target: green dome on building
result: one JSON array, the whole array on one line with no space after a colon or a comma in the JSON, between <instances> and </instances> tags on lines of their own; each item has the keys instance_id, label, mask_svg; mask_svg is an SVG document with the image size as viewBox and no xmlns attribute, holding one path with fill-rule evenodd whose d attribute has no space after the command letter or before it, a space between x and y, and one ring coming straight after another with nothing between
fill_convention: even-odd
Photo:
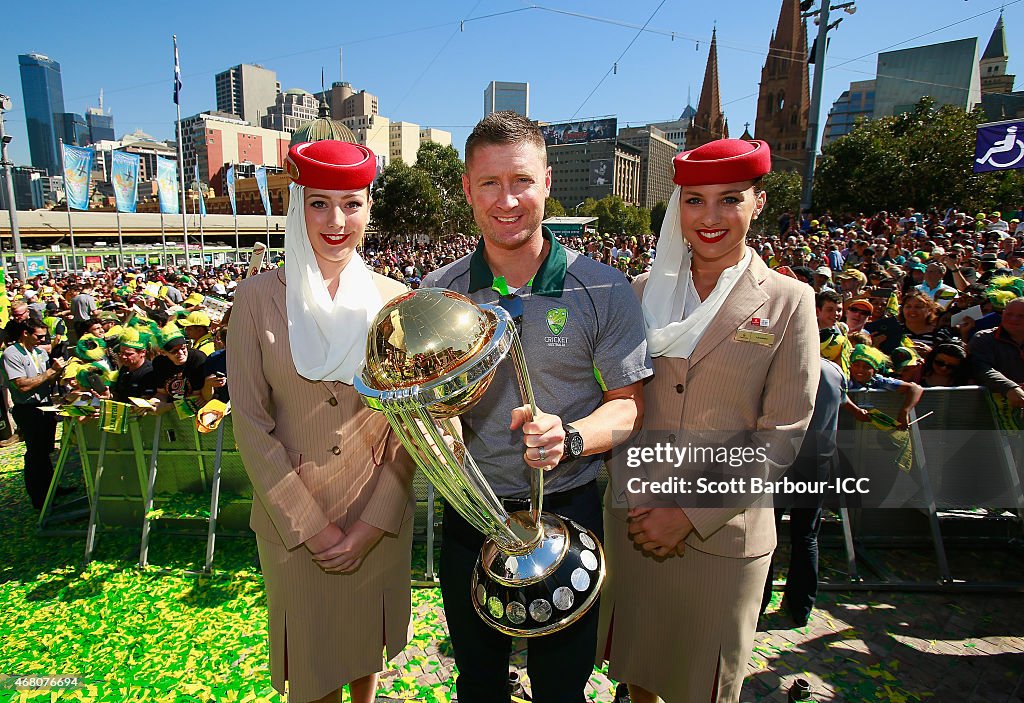
<instances>
[{"instance_id":1,"label":"green dome on building","mask_svg":"<svg viewBox=\"0 0 1024 703\"><path fill-rule=\"evenodd\" d=\"M325 100L321 97L319 109L319 117L303 125L291 135L290 146L300 143L327 140L334 140L354 143L358 143L354 133L345 125L339 121L331 120L330 115L330 110Z\"/></svg>"}]
</instances>

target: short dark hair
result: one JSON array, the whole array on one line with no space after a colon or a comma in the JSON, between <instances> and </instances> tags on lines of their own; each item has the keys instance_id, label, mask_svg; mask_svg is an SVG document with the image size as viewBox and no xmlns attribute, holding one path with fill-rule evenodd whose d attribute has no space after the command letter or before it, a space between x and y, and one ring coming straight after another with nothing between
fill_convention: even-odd
<instances>
[{"instance_id":1,"label":"short dark hair","mask_svg":"<svg viewBox=\"0 0 1024 703\"><path fill-rule=\"evenodd\" d=\"M831 301L838 305L842 305L842 298L838 292L830 289L825 289L815 294L815 304L818 309L822 308L826 301Z\"/></svg>"},{"instance_id":2,"label":"short dark hair","mask_svg":"<svg viewBox=\"0 0 1024 703\"><path fill-rule=\"evenodd\" d=\"M490 145L513 145L525 142L534 145L541 151L546 166L546 145L542 134L537 124L526 117L511 111L500 111L489 114L478 123L467 139L465 147L465 159L468 164L477 148Z\"/></svg>"},{"instance_id":3,"label":"short dark hair","mask_svg":"<svg viewBox=\"0 0 1024 703\"><path fill-rule=\"evenodd\" d=\"M37 318L31 316L21 321L15 322L16 338L20 338L23 334L40 329L44 329L48 331L47 325Z\"/></svg>"}]
</instances>

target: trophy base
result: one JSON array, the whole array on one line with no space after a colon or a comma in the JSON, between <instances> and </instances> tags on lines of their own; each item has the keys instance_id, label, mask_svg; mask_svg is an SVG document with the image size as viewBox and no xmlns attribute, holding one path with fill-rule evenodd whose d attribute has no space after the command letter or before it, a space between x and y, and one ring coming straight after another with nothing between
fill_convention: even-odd
<instances>
[{"instance_id":1,"label":"trophy base","mask_svg":"<svg viewBox=\"0 0 1024 703\"><path fill-rule=\"evenodd\" d=\"M530 637L552 633L567 627L581 618L597 600L605 575L605 559L600 542L592 532L571 520L549 513L543 513L540 522L542 533L539 541L533 549L522 555L504 554L490 539L485 543L475 566L471 586L474 609L488 625L508 635Z\"/></svg>"}]
</instances>

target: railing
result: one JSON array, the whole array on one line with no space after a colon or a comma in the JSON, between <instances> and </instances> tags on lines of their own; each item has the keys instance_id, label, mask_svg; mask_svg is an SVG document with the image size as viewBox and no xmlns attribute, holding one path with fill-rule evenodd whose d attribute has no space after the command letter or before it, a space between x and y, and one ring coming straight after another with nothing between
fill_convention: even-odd
<instances>
[{"instance_id":1,"label":"railing","mask_svg":"<svg viewBox=\"0 0 1024 703\"><path fill-rule=\"evenodd\" d=\"M147 566L153 523L157 520L207 524L206 571L211 570L218 533L252 534L247 527L253 492L234 438L231 414L226 415L214 433L200 433L193 418L180 419L174 412L131 417L125 434L102 432L96 420L65 419L60 451L48 496L39 517L40 529L56 533L51 527L67 518L81 516L81 510L55 510L56 487L78 457L86 488L90 517L86 532L85 561L92 560L98 534L104 527L141 527L139 566ZM417 503L414 531L427 544L426 580L435 580L433 557L435 518L433 487L418 473L413 480Z\"/></svg>"},{"instance_id":2,"label":"railing","mask_svg":"<svg viewBox=\"0 0 1024 703\"><path fill-rule=\"evenodd\" d=\"M871 479L871 501L848 496L827 504L838 514L847 565L847 580L822 584L827 588L856 588L1024 590L1020 575L1010 575L1000 582L979 582L967 574L954 574L947 557L948 546L1020 544L1024 522L1024 432L1002 429L987 390L977 387L927 389L911 416L910 435L913 461L907 472L895 466L899 448L884 432L841 411L834 476ZM142 527L139 564L146 565L152 520L208 520L206 570L211 569L217 533L234 530L246 534L252 491L234 440L230 415L224 418L216 433L200 434L192 418L181 420L173 413L131 418L126 435L101 433L95 421L65 420L60 456L51 489L38 524L45 529L62 518L53 511L53 496L62 474L72 466L76 448L81 461L92 516L86 536L86 556L91 559L98 529L108 526ZM935 579L912 581L889 574L873 553L874 548L931 544L937 564ZM426 580L434 580L433 552L437 522L433 488L420 472L413 478L417 504L414 530L418 540L426 541ZM903 395L881 391L851 393L855 403L896 416ZM187 515L175 507L183 500L191 506ZM197 506L208 506L207 517L195 516Z\"/></svg>"}]
</instances>

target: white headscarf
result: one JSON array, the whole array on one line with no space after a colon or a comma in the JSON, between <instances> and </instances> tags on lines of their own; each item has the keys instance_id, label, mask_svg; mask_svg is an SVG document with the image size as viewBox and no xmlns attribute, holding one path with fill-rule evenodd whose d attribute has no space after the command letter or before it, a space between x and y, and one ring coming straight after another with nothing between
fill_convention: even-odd
<instances>
[{"instance_id":1,"label":"white headscarf","mask_svg":"<svg viewBox=\"0 0 1024 703\"><path fill-rule=\"evenodd\" d=\"M309 380L337 381L352 384L355 371L364 358L368 330L371 322L384 304L371 273L357 252L353 252L352 258L341 273L336 295L331 298L317 262L306 229L304 211L304 187L292 183L285 233L286 300L290 346L294 364L298 373Z\"/></svg>"},{"instance_id":2,"label":"white headscarf","mask_svg":"<svg viewBox=\"0 0 1024 703\"><path fill-rule=\"evenodd\" d=\"M744 255L739 263L723 271L713 291L703 302L687 301L691 285L691 254L682 234L679 209L680 187L676 187L666 210L657 247L657 254L643 294L642 305L646 322L648 347L652 356L688 358L743 273L747 270L752 256L750 248L746 246ZM684 314L688 309L692 312L684 318Z\"/></svg>"}]
</instances>

